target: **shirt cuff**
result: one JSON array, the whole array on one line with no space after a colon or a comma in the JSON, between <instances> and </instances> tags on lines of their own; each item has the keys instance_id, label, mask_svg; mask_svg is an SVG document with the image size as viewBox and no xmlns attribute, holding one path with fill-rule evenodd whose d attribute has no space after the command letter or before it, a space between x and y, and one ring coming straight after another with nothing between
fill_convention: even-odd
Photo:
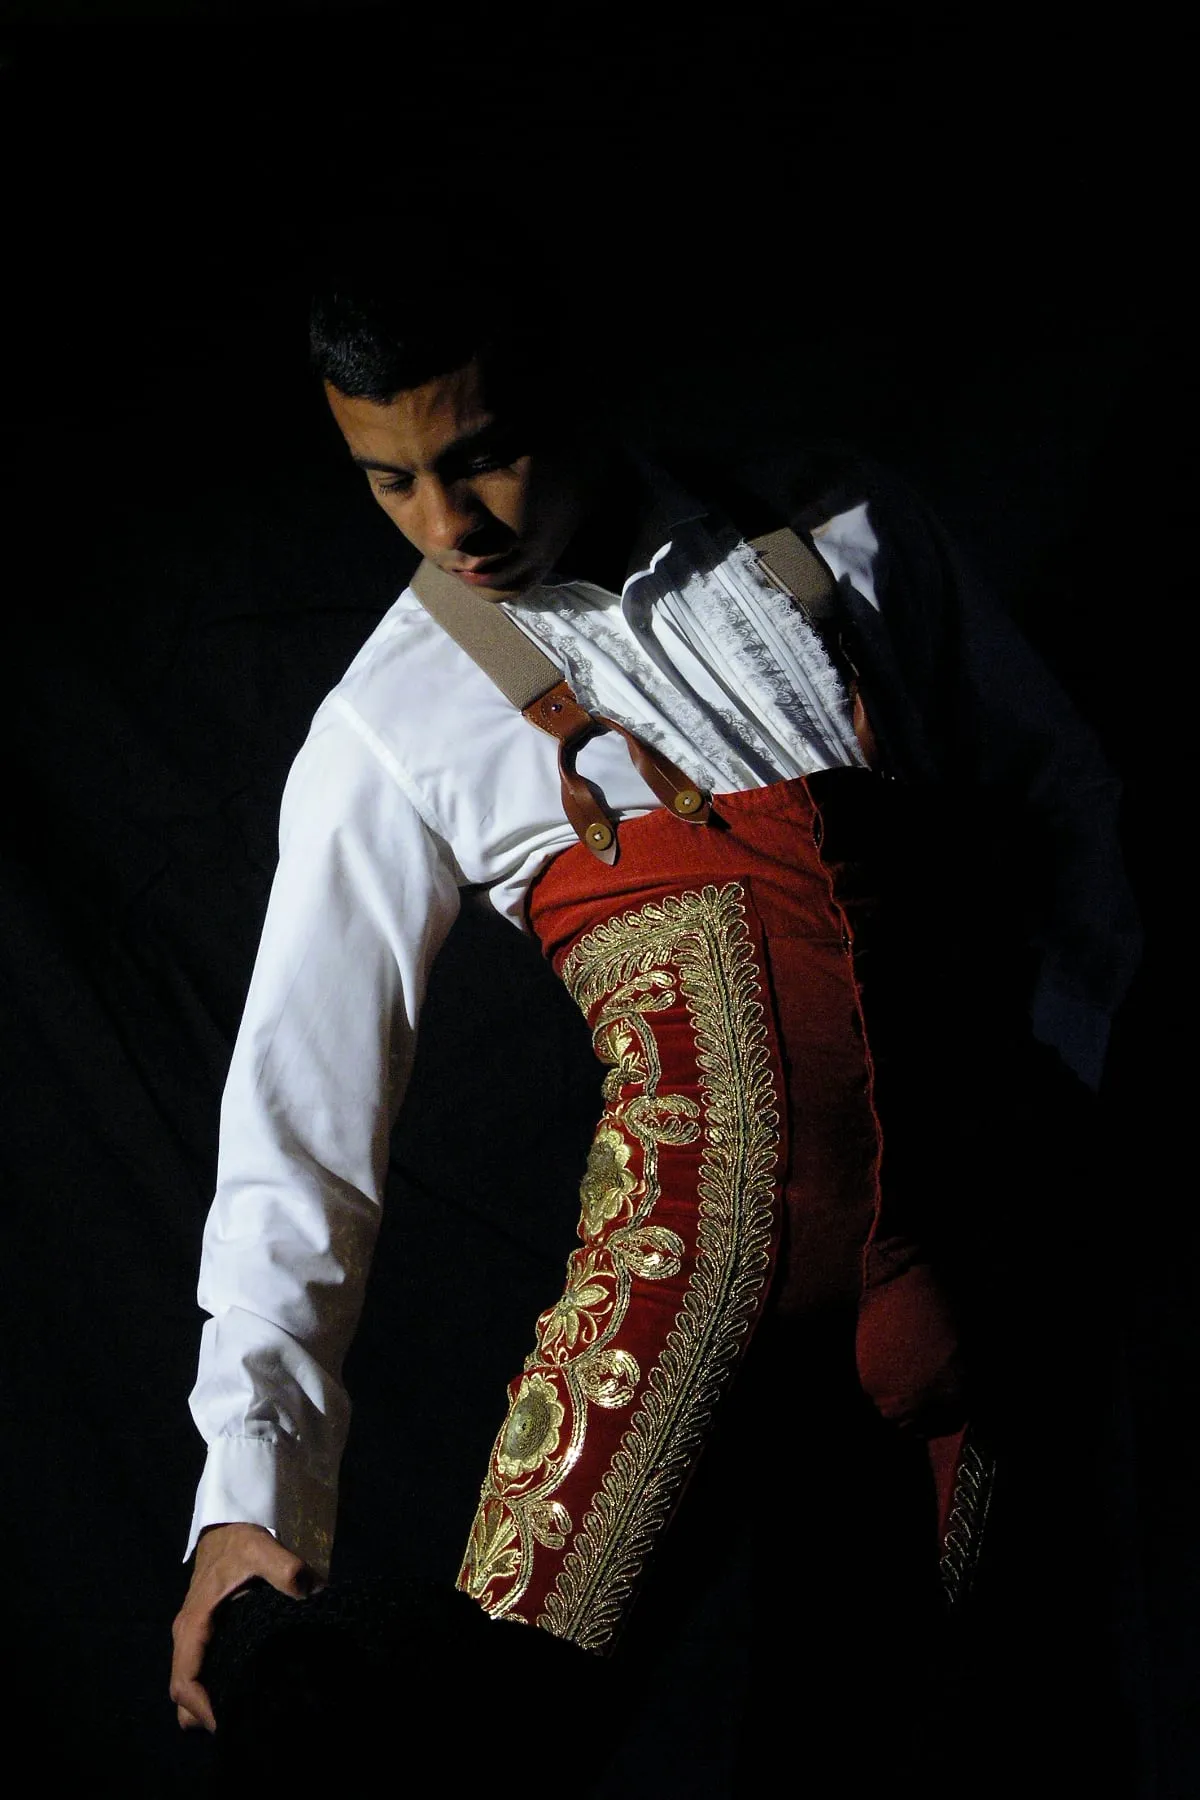
<instances>
[{"instance_id":1,"label":"shirt cuff","mask_svg":"<svg viewBox=\"0 0 1200 1800\"><path fill-rule=\"evenodd\" d=\"M288 1441L252 1437L220 1437L212 1442L198 1490L185 1559L191 1555L201 1532L209 1526L238 1522L258 1524L269 1530L285 1547L303 1559L323 1581L328 1579L337 1507L337 1487L320 1481L304 1464L300 1454Z\"/></svg>"}]
</instances>

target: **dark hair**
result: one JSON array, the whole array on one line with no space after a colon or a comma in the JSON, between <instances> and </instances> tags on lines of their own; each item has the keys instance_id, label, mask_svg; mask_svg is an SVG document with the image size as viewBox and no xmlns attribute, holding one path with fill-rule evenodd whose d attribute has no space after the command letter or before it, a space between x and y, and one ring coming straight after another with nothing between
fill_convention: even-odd
<instances>
[{"instance_id":1,"label":"dark hair","mask_svg":"<svg viewBox=\"0 0 1200 1800\"><path fill-rule=\"evenodd\" d=\"M310 351L316 374L346 396L386 403L402 392L467 363L482 349L482 334L477 323L446 309L415 308L399 294L341 283L313 296L310 313Z\"/></svg>"},{"instance_id":2,"label":"dark hair","mask_svg":"<svg viewBox=\"0 0 1200 1800\"><path fill-rule=\"evenodd\" d=\"M432 255L397 253L369 238L359 240L317 283L310 305L310 354L316 374L348 398L364 398L381 405L478 357L485 363L489 380L519 385L527 402L550 385L548 377L563 346L541 297L536 272L513 269L511 256L475 244L472 261L488 270L486 282L473 269L451 280Z\"/></svg>"}]
</instances>

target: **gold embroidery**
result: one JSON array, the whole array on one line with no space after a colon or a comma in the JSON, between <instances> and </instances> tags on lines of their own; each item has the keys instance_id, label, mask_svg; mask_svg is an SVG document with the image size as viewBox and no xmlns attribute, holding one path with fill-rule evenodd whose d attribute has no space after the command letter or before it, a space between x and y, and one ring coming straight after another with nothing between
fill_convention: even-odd
<instances>
[{"instance_id":1,"label":"gold embroidery","mask_svg":"<svg viewBox=\"0 0 1200 1800\"><path fill-rule=\"evenodd\" d=\"M668 1516L714 1406L745 1341L769 1274L774 1186L780 1141L778 1112L756 959L739 884L669 897L599 926L575 946L562 969L565 982L592 1024L596 1053L610 1065L603 1089L606 1102L581 1188L583 1250L572 1252L564 1297L539 1320L538 1339L497 1444L459 1580L490 1612L512 1617L530 1582L535 1544L568 1549L536 1624L592 1649L611 1638L654 1536ZM686 1250L679 1233L651 1221L659 1195L658 1149L701 1141L697 1255L685 1295L654 1367L646 1371L615 1339L627 1314L633 1280L663 1280L678 1273ZM577 1460L585 1440L589 1405L634 1411L602 1482L576 1530L554 1493ZM651 1018L683 997L692 1027L703 1106L685 1094L659 1094L662 1070Z\"/></svg>"},{"instance_id":2,"label":"gold embroidery","mask_svg":"<svg viewBox=\"0 0 1200 1800\"><path fill-rule=\"evenodd\" d=\"M502 1435L497 1457L498 1466L506 1475L519 1475L542 1466L557 1450L565 1409L547 1380L539 1374L525 1376L510 1410Z\"/></svg>"},{"instance_id":3,"label":"gold embroidery","mask_svg":"<svg viewBox=\"0 0 1200 1800\"><path fill-rule=\"evenodd\" d=\"M682 1239L668 1228L647 1225L640 1228L631 1227L612 1236L607 1244L611 1254L635 1275L650 1279L666 1279L676 1274L680 1268L685 1249Z\"/></svg>"},{"instance_id":4,"label":"gold embroidery","mask_svg":"<svg viewBox=\"0 0 1200 1800\"><path fill-rule=\"evenodd\" d=\"M636 1181L628 1172L631 1148L619 1130L602 1122L595 1135L589 1154L587 1168L581 1185L582 1215L582 1236L595 1239L607 1224L626 1208L628 1197L636 1187Z\"/></svg>"},{"instance_id":5,"label":"gold embroidery","mask_svg":"<svg viewBox=\"0 0 1200 1800\"><path fill-rule=\"evenodd\" d=\"M615 1409L627 1405L632 1398L641 1373L638 1362L630 1352L618 1347L609 1347L582 1361L580 1368L580 1384L584 1393L593 1403L609 1409Z\"/></svg>"},{"instance_id":6,"label":"gold embroidery","mask_svg":"<svg viewBox=\"0 0 1200 1800\"><path fill-rule=\"evenodd\" d=\"M594 1342L601 1328L601 1315L611 1310L613 1299L611 1272L596 1251L573 1252L568 1261L568 1284L560 1300L538 1321L538 1345L529 1366L538 1360L558 1361L581 1344L586 1346Z\"/></svg>"},{"instance_id":7,"label":"gold embroidery","mask_svg":"<svg viewBox=\"0 0 1200 1800\"><path fill-rule=\"evenodd\" d=\"M956 1474L949 1519L939 1567L943 1590L948 1606L955 1606L964 1601L971 1591L982 1548L995 1475L995 1460L969 1429L964 1439Z\"/></svg>"},{"instance_id":8,"label":"gold embroidery","mask_svg":"<svg viewBox=\"0 0 1200 1800\"><path fill-rule=\"evenodd\" d=\"M530 1506L528 1515L533 1533L538 1542L547 1548L560 1549L573 1528L570 1517L565 1507L557 1499Z\"/></svg>"},{"instance_id":9,"label":"gold embroidery","mask_svg":"<svg viewBox=\"0 0 1200 1800\"><path fill-rule=\"evenodd\" d=\"M485 1495L474 1521L461 1579L466 1578L467 1591L479 1599L491 1582L515 1575L520 1571L522 1559L518 1539L517 1523L511 1511L498 1499L488 1497L485 1487Z\"/></svg>"},{"instance_id":10,"label":"gold embroidery","mask_svg":"<svg viewBox=\"0 0 1200 1800\"><path fill-rule=\"evenodd\" d=\"M581 1522L538 1623L585 1646L598 1649L610 1638L653 1538L666 1520L716 1401L749 1329L769 1271L773 1189L779 1146L779 1121L757 968L738 883L670 898L600 926L575 946L562 973L585 1012L602 1000L601 1023L659 972L654 965L669 959L680 971L681 989L692 1017L704 1102L704 1137L700 1177L699 1254L687 1295L629 1427L587 1514Z\"/></svg>"}]
</instances>

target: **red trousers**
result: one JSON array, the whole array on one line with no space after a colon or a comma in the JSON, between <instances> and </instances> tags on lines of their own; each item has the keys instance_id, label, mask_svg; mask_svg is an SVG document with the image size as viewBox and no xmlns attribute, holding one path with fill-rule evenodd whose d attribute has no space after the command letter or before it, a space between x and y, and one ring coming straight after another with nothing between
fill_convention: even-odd
<instances>
[{"instance_id":1,"label":"red trousers","mask_svg":"<svg viewBox=\"0 0 1200 1800\"><path fill-rule=\"evenodd\" d=\"M605 1104L582 1187L581 1247L570 1256L565 1294L538 1319L537 1346L509 1390L509 1410L490 1463L459 1583L494 1614L529 1622L593 1648L605 1648L622 1621L649 1553L678 1501L717 1408L764 1313L817 1321L856 1308L855 1360L860 1387L894 1427L928 1442L942 1543L952 1536L968 1399L955 1322L927 1243L926 1181L939 1157L906 1110L931 1024L912 975L918 947L898 922L920 889L889 843L887 785L866 772L841 771L717 798L713 823L692 827L661 810L621 825L619 860L607 868L579 846L556 858L534 886L529 916L543 947L587 1016L606 1073ZM887 1100L898 1109L894 1153Z\"/></svg>"}]
</instances>

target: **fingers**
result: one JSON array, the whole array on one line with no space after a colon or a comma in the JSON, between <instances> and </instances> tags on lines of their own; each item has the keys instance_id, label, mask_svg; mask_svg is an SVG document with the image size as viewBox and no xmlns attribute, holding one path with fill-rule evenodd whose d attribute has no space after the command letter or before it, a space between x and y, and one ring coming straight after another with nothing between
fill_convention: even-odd
<instances>
[{"instance_id":1,"label":"fingers","mask_svg":"<svg viewBox=\"0 0 1200 1800\"><path fill-rule=\"evenodd\" d=\"M180 1726L185 1729L201 1726L212 1733L216 1730L216 1722L208 1695L199 1680L205 1649L211 1635L211 1610L194 1601L194 1582L184 1606L173 1625L174 1649L169 1693L176 1705Z\"/></svg>"},{"instance_id":2,"label":"fingers","mask_svg":"<svg viewBox=\"0 0 1200 1800\"><path fill-rule=\"evenodd\" d=\"M208 1694L199 1681L173 1672L170 1688L170 1696L176 1707L178 1723L184 1730L202 1728L213 1734L217 1728L216 1721Z\"/></svg>"},{"instance_id":3,"label":"fingers","mask_svg":"<svg viewBox=\"0 0 1200 1800\"><path fill-rule=\"evenodd\" d=\"M192 1579L182 1607L173 1625L174 1650L170 1689L181 1729L203 1728L213 1733L217 1727L209 1696L199 1680L216 1606L257 1577L266 1581L278 1591L296 1600L307 1597L316 1583L310 1567L263 1528L243 1523L214 1527L203 1534L197 1547Z\"/></svg>"},{"instance_id":4,"label":"fingers","mask_svg":"<svg viewBox=\"0 0 1200 1800\"><path fill-rule=\"evenodd\" d=\"M173 1679L170 1688L170 1695L176 1706L177 1719L181 1729L188 1730L203 1728L211 1734L217 1730L216 1720L207 1692L198 1681L177 1681Z\"/></svg>"}]
</instances>

